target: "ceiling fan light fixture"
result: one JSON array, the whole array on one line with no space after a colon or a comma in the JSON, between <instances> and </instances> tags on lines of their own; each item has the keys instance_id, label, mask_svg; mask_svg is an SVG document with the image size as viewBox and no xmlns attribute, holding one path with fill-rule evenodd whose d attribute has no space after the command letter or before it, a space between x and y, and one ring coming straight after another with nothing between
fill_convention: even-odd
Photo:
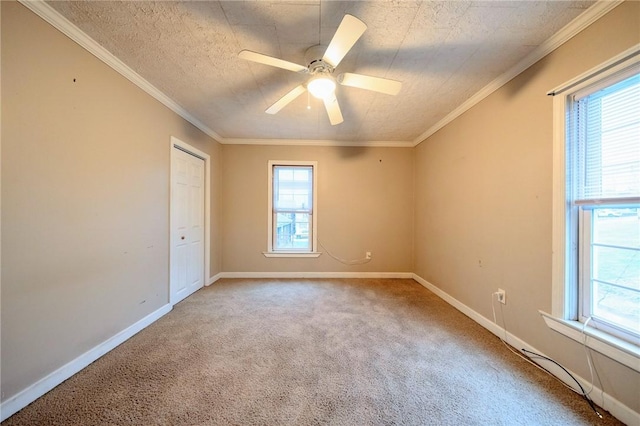
<instances>
[{"instance_id":1,"label":"ceiling fan light fixture","mask_svg":"<svg viewBox=\"0 0 640 426\"><path fill-rule=\"evenodd\" d=\"M331 125L337 125L344 121L335 92L338 83L344 86L348 86L391 95L398 94L402 86L402 82L388 79L358 74L348 73L340 74L337 79L331 76L345 56L363 34L367 27L362 21L346 13L328 46L318 45L309 47L305 53L306 67L295 63L255 52L244 50L239 53L239 58L311 76L306 83L301 84L283 96L264 112L271 114L275 114L303 93L307 91L307 109L310 109L309 95L322 100Z\"/></svg>"},{"instance_id":2,"label":"ceiling fan light fixture","mask_svg":"<svg viewBox=\"0 0 640 426\"><path fill-rule=\"evenodd\" d=\"M336 84L335 80L332 76L324 74L325 75L314 76L307 84L307 88L310 93L315 97L319 99L324 99L331 96L335 92Z\"/></svg>"}]
</instances>

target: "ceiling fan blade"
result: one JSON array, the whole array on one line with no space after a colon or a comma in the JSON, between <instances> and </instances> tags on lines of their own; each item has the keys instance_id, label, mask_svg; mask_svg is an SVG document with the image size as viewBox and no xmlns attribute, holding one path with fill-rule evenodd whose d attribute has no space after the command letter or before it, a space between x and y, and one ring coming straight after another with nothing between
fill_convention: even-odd
<instances>
[{"instance_id":1,"label":"ceiling fan blade","mask_svg":"<svg viewBox=\"0 0 640 426\"><path fill-rule=\"evenodd\" d=\"M322 59L335 68L367 29L366 24L352 15L346 14L331 41Z\"/></svg>"},{"instance_id":2,"label":"ceiling fan blade","mask_svg":"<svg viewBox=\"0 0 640 426\"><path fill-rule=\"evenodd\" d=\"M299 85L285 95L268 108L265 112L269 114L275 114L288 104L294 100L300 95L306 91L305 85Z\"/></svg>"},{"instance_id":3,"label":"ceiling fan blade","mask_svg":"<svg viewBox=\"0 0 640 426\"><path fill-rule=\"evenodd\" d=\"M394 80L351 73L343 73L338 76L337 81L342 85L364 89L392 95L397 95L401 89L402 83L398 81Z\"/></svg>"},{"instance_id":4,"label":"ceiling fan blade","mask_svg":"<svg viewBox=\"0 0 640 426\"><path fill-rule=\"evenodd\" d=\"M331 125L336 125L342 123L344 120L336 97L330 97L323 99L323 100Z\"/></svg>"},{"instance_id":5,"label":"ceiling fan blade","mask_svg":"<svg viewBox=\"0 0 640 426\"><path fill-rule=\"evenodd\" d=\"M284 69L289 70L295 72L304 73L308 72L307 67L287 61L266 55L247 50L242 50L238 55L240 58L251 61Z\"/></svg>"}]
</instances>

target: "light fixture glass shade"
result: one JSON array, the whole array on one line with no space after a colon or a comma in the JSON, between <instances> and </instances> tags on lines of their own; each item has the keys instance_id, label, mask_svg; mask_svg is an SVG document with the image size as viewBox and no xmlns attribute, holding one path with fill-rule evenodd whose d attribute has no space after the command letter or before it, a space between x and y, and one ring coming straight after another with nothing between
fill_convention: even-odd
<instances>
[{"instance_id":1,"label":"light fixture glass shade","mask_svg":"<svg viewBox=\"0 0 640 426\"><path fill-rule=\"evenodd\" d=\"M308 82L307 87L308 91L315 97L319 99L323 99L331 95L335 91L336 85L335 81L332 76L326 75L321 75L313 78Z\"/></svg>"}]
</instances>

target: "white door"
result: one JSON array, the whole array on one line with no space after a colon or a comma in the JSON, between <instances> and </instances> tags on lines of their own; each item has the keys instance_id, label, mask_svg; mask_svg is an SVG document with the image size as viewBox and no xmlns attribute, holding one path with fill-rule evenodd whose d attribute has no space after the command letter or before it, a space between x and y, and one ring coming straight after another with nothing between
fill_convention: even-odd
<instances>
[{"instance_id":1,"label":"white door","mask_svg":"<svg viewBox=\"0 0 640 426\"><path fill-rule=\"evenodd\" d=\"M204 160L174 147L172 153L171 190L171 234L170 301L172 305L177 303L197 290L204 286L204 234L205 164Z\"/></svg>"}]
</instances>

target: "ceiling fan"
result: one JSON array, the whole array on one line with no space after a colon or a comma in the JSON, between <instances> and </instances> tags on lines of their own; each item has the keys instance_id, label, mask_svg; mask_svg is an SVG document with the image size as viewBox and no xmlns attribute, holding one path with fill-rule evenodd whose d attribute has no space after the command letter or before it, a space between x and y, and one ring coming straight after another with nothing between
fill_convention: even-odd
<instances>
[{"instance_id":1,"label":"ceiling fan","mask_svg":"<svg viewBox=\"0 0 640 426\"><path fill-rule=\"evenodd\" d=\"M343 117L335 93L336 81L341 85L359 88L392 95L396 95L401 90L402 82L383 78L351 73L341 73L335 79L332 75L335 69L353 46L366 30L366 24L354 16L346 14L328 46L313 46L306 51L305 58L307 66L301 65L266 55L247 50L240 51L239 58L276 67L311 76L307 82L296 87L270 106L265 112L269 114L275 114L307 90L315 97L322 100L332 126L343 122Z\"/></svg>"}]
</instances>

